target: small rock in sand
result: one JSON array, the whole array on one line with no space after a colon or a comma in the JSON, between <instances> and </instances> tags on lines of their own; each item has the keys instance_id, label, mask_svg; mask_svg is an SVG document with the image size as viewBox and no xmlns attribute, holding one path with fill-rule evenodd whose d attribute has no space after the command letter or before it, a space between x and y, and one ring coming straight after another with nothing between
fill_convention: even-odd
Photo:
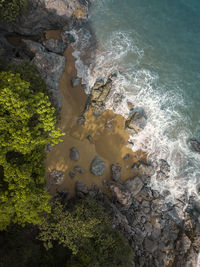
<instances>
[{"instance_id":1,"label":"small rock in sand","mask_svg":"<svg viewBox=\"0 0 200 267\"><path fill-rule=\"evenodd\" d=\"M119 163L113 163L111 166L111 175L113 180L115 181L119 181L121 177L121 167Z\"/></svg>"},{"instance_id":2,"label":"small rock in sand","mask_svg":"<svg viewBox=\"0 0 200 267\"><path fill-rule=\"evenodd\" d=\"M81 174L85 173L85 170L78 165L74 167L75 168L73 169Z\"/></svg>"},{"instance_id":3,"label":"small rock in sand","mask_svg":"<svg viewBox=\"0 0 200 267\"><path fill-rule=\"evenodd\" d=\"M73 159L73 161L77 161L81 158L80 157L78 150L74 147L73 146L70 150L70 155L69 155L72 161Z\"/></svg>"},{"instance_id":4,"label":"small rock in sand","mask_svg":"<svg viewBox=\"0 0 200 267\"><path fill-rule=\"evenodd\" d=\"M100 176L104 174L105 170L105 162L102 160L97 156L95 156L92 162L91 167L91 173L92 173L97 176Z\"/></svg>"}]
</instances>

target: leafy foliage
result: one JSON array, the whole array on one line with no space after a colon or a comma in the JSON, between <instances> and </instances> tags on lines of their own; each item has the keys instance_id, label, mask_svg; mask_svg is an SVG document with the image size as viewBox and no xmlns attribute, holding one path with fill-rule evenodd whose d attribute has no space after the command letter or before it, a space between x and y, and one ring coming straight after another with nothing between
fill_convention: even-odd
<instances>
[{"instance_id":1,"label":"leafy foliage","mask_svg":"<svg viewBox=\"0 0 200 267\"><path fill-rule=\"evenodd\" d=\"M40 229L39 239L43 241L47 249L52 248L56 241L60 244L71 249L72 253L71 259L67 262L67 266L73 267L98 267L102 266L107 267L127 267L131 266L131 261L133 258L132 250L121 235L117 231L112 229L108 218L99 204L90 199L86 199L77 203L72 211L67 210L58 202L52 207L52 213L47 216L46 220Z\"/></svg>"},{"instance_id":2,"label":"leafy foliage","mask_svg":"<svg viewBox=\"0 0 200 267\"><path fill-rule=\"evenodd\" d=\"M4 229L12 222L23 225L27 223L39 224L42 223L42 212L50 212L49 200L49 196L44 188L45 184L44 177L44 148L47 143L57 144L61 140L60 137L62 134L60 130L55 128L56 119L55 114L55 109L51 107L48 97L42 92L40 92L40 88L35 89L30 82L22 80L20 74L16 74L9 72L1 72L0 75L0 230ZM34 80L33 76L30 80Z\"/></svg>"},{"instance_id":3,"label":"leafy foliage","mask_svg":"<svg viewBox=\"0 0 200 267\"><path fill-rule=\"evenodd\" d=\"M0 20L7 22L14 22L16 18L21 12L22 11L26 8L27 4L27 0L0 0Z\"/></svg>"}]
</instances>

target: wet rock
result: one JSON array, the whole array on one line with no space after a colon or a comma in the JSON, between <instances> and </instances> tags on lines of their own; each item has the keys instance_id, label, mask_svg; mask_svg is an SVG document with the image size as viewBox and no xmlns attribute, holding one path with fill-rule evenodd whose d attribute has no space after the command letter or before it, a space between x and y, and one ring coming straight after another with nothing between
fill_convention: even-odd
<instances>
[{"instance_id":1,"label":"wet rock","mask_svg":"<svg viewBox=\"0 0 200 267\"><path fill-rule=\"evenodd\" d=\"M106 108L104 104L103 106L102 102L101 104L97 104L93 106L93 115L97 117L98 117L102 114L103 114Z\"/></svg>"},{"instance_id":2,"label":"wet rock","mask_svg":"<svg viewBox=\"0 0 200 267\"><path fill-rule=\"evenodd\" d=\"M192 138L187 141L187 142L190 149L194 152L200 153L200 141L194 138Z\"/></svg>"},{"instance_id":3,"label":"wet rock","mask_svg":"<svg viewBox=\"0 0 200 267\"><path fill-rule=\"evenodd\" d=\"M80 158L80 156L78 150L74 147L73 146L70 150L70 154L69 155L70 159L74 161L78 161Z\"/></svg>"},{"instance_id":4,"label":"wet rock","mask_svg":"<svg viewBox=\"0 0 200 267\"><path fill-rule=\"evenodd\" d=\"M166 181L168 177L166 174L161 171L159 171L158 173L157 171L156 178L157 180L163 182L161 181Z\"/></svg>"},{"instance_id":5,"label":"wet rock","mask_svg":"<svg viewBox=\"0 0 200 267\"><path fill-rule=\"evenodd\" d=\"M82 198L86 195L88 194L88 189L86 185L82 182L81 181L77 181L76 186L76 193L78 197Z\"/></svg>"},{"instance_id":6,"label":"wet rock","mask_svg":"<svg viewBox=\"0 0 200 267\"><path fill-rule=\"evenodd\" d=\"M143 163L141 163L138 168L138 170L141 176L150 176L150 177L154 175L155 171L154 172L154 167L152 165L148 165Z\"/></svg>"},{"instance_id":7,"label":"wet rock","mask_svg":"<svg viewBox=\"0 0 200 267\"><path fill-rule=\"evenodd\" d=\"M87 138L88 139L91 144L93 140L93 139L91 135L88 135Z\"/></svg>"},{"instance_id":8,"label":"wet rock","mask_svg":"<svg viewBox=\"0 0 200 267\"><path fill-rule=\"evenodd\" d=\"M130 154L129 153L125 155L123 159L124 160L126 161L127 160L130 158Z\"/></svg>"},{"instance_id":9,"label":"wet rock","mask_svg":"<svg viewBox=\"0 0 200 267\"><path fill-rule=\"evenodd\" d=\"M58 90L59 80L64 70L65 66L65 58L62 56L58 55L54 53L46 52L37 52L35 55L35 56L32 61L32 63L36 65L37 68L40 72L43 79L45 80L48 89L49 88L54 90Z\"/></svg>"},{"instance_id":10,"label":"wet rock","mask_svg":"<svg viewBox=\"0 0 200 267\"><path fill-rule=\"evenodd\" d=\"M49 176L50 180L50 183L56 185L61 185L64 181L64 173L62 171L52 170L54 171L50 172Z\"/></svg>"},{"instance_id":11,"label":"wet rock","mask_svg":"<svg viewBox=\"0 0 200 267\"><path fill-rule=\"evenodd\" d=\"M124 187L131 192L132 196L134 196L138 194L141 190L143 187L143 183L141 179L137 176L135 178L129 179L124 183Z\"/></svg>"},{"instance_id":12,"label":"wet rock","mask_svg":"<svg viewBox=\"0 0 200 267\"><path fill-rule=\"evenodd\" d=\"M78 77L74 77L71 79L71 83L73 87L75 87L79 85L80 83L80 78Z\"/></svg>"},{"instance_id":13,"label":"wet rock","mask_svg":"<svg viewBox=\"0 0 200 267\"><path fill-rule=\"evenodd\" d=\"M81 167L78 165L74 167L74 170L80 173L81 174L85 173L85 170Z\"/></svg>"},{"instance_id":14,"label":"wet rock","mask_svg":"<svg viewBox=\"0 0 200 267\"><path fill-rule=\"evenodd\" d=\"M85 123L85 117L84 116L80 116L77 120L77 124L82 125Z\"/></svg>"},{"instance_id":15,"label":"wet rock","mask_svg":"<svg viewBox=\"0 0 200 267\"><path fill-rule=\"evenodd\" d=\"M112 107L114 111L120 106L124 98L125 98L124 95L123 95L119 93L115 93L112 97L113 102Z\"/></svg>"},{"instance_id":16,"label":"wet rock","mask_svg":"<svg viewBox=\"0 0 200 267\"><path fill-rule=\"evenodd\" d=\"M104 86L104 79L100 77L98 78L97 79L92 89L92 90L96 90L97 88L97 90L103 86Z\"/></svg>"},{"instance_id":17,"label":"wet rock","mask_svg":"<svg viewBox=\"0 0 200 267\"><path fill-rule=\"evenodd\" d=\"M64 43L71 44L76 42L76 40L72 34L70 34L67 30L63 32L62 32L61 36Z\"/></svg>"},{"instance_id":18,"label":"wet rock","mask_svg":"<svg viewBox=\"0 0 200 267\"><path fill-rule=\"evenodd\" d=\"M125 128L128 128L135 131L136 133L141 130L144 129L147 123L147 117L143 108L137 107L132 109L128 118L125 124Z\"/></svg>"},{"instance_id":19,"label":"wet rock","mask_svg":"<svg viewBox=\"0 0 200 267\"><path fill-rule=\"evenodd\" d=\"M74 172L70 171L69 172L69 176L73 179L76 175Z\"/></svg>"},{"instance_id":20,"label":"wet rock","mask_svg":"<svg viewBox=\"0 0 200 267\"><path fill-rule=\"evenodd\" d=\"M121 177L121 167L119 163L113 163L111 166L111 176L114 181L119 181Z\"/></svg>"},{"instance_id":21,"label":"wet rock","mask_svg":"<svg viewBox=\"0 0 200 267\"><path fill-rule=\"evenodd\" d=\"M120 204L126 207L130 207L130 206L132 203L132 196L131 194L123 185L112 182L108 183L108 186L110 190L111 191L113 196L117 199Z\"/></svg>"},{"instance_id":22,"label":"wet rock","mask_svg":"<svg viewBox=\"0 0 200 267\"><path fill-rule=\"evenodd\" d=\"M51 39L47 39L49 40L43 41L43 44L47 50L48 49L51 52L58 53L56 54L60 54L62 55L66 49L67 47L67 43L65 43L61 40Z\"/></svg>"},{"instance_id":23,"label":"wet rock","mask_svg":"<svg viewBox=\"0 0 200 267\"><path fill-rule=\"evenodd\" d=\"M166 174L170 172L170 166L166 160L162 159L160 159L159 162L160 171Z\"/></svg>"},{"instance_id":24,"label":"wet rock","mask_svg":"<svg viewBox=\"0 0 200 267\"><path fill-rule=\"evenodd\" d=\"M102 160L97 156L95 156L91 164L91 173L92 173L97 176L100 176L104 174L105 172L105 162Z\"/></svg>"}]
</instances>

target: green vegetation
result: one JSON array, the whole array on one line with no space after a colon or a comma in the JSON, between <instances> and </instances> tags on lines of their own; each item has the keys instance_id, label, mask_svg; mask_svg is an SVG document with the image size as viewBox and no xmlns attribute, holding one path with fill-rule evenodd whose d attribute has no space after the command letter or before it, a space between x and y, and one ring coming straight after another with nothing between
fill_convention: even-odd
<instances>
[{"instance_id":1,"label":"green vegetation","mask_svg":"<svg viewBox=\"0 0 200 267\"><path fill-rule=\"evenodd\" d=\"M18 15L26 8L27 4L27 0L0 0L0 20L3 21L10 23L10 22L14 22Z\"/></svg>"},{"instance_id":2,"label":"green vegetation","mask_svg":"<svg viewBox=\"0 0 200 267\"><path fill-rule=\"evenodd\" d=\"M109 267L126 267L131 266L131 261L133 258L132 250L121 235L117 231L112 229L108 218L99 204L91 199L86 199L77 203L74 208L70 212L58 202L53 206L51 214L48 215L44 223L40 228L39 239L44 242L45 245L48 249L53 247L53 243L58 242L59 244L69 248L72 252L71 259L67 262L67 266L88 267L86 266L102 267L100 266Z\"/></svg>"},{"instance_id":3,"label":"green vegetation","mask_svg":"<svg viewBox=\"0 0 200 267\"><path fill-rule=\"evenodd\" d=\"M56 119L55 114L55 110L49 101L48 96L43 93L44 87L39 88L40 83L35 81L42 79L37 76L28 79L28 71L23 74L30 82L21 79L20 74L16 74L9 72L1 72L0 77L0 167L0 230L5 229L11 222L23 225L26 223L41 224L42 220L41 214L45 211L50 213L49 196L45 189L44 150L45 146L49 143L53 145L59 142L62 134L59 129L55 128ZM38 87L34 87L36 84Z\"/></svg>"}]
</instances>

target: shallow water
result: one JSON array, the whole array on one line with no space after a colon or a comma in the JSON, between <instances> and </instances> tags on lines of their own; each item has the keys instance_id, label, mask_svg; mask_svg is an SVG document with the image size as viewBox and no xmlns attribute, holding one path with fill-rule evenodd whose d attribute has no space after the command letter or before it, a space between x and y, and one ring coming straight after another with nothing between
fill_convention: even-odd
<instances>
[{"instance_id":1,"label":"shallow water","mask_svg":"<svg viewBox=\"0 0 200 267\"><path fill-rule=\"evenodd\" d=\"M189 195L198 191L200 186L200 155L196 154L188 149L186 141L189 137L200 138L200 31L200 1L174 0L162 1L158 0L103 0L94 2L90 20L93 36L86 30L79 31L76 35L82 41L75 44L76 51L75 55L77 59L85 53L84 65L81 60L77 60L78 75L82 76L88 92L97 77L106 77L111 73L118 71L118 76L113 88L113 95L117 92L122 93L124 97L123 102L115 112L128 116L127 101L131 101L136 105L144 108L148 117L148 124L142 132L132 138L135 144L132 149L136 151L140 148L147 151L151 160L166 159L171 166L170 177L164 181L157 181L156 178L152 179L152 186L161 191L168 189L174 197L178 197L186 191ZM95 54L90 51L94 38L98 44ZM112 108L112 98L107 106ZM86 58L89 50L91 57Z\"/></svg>"}]
</instances>

